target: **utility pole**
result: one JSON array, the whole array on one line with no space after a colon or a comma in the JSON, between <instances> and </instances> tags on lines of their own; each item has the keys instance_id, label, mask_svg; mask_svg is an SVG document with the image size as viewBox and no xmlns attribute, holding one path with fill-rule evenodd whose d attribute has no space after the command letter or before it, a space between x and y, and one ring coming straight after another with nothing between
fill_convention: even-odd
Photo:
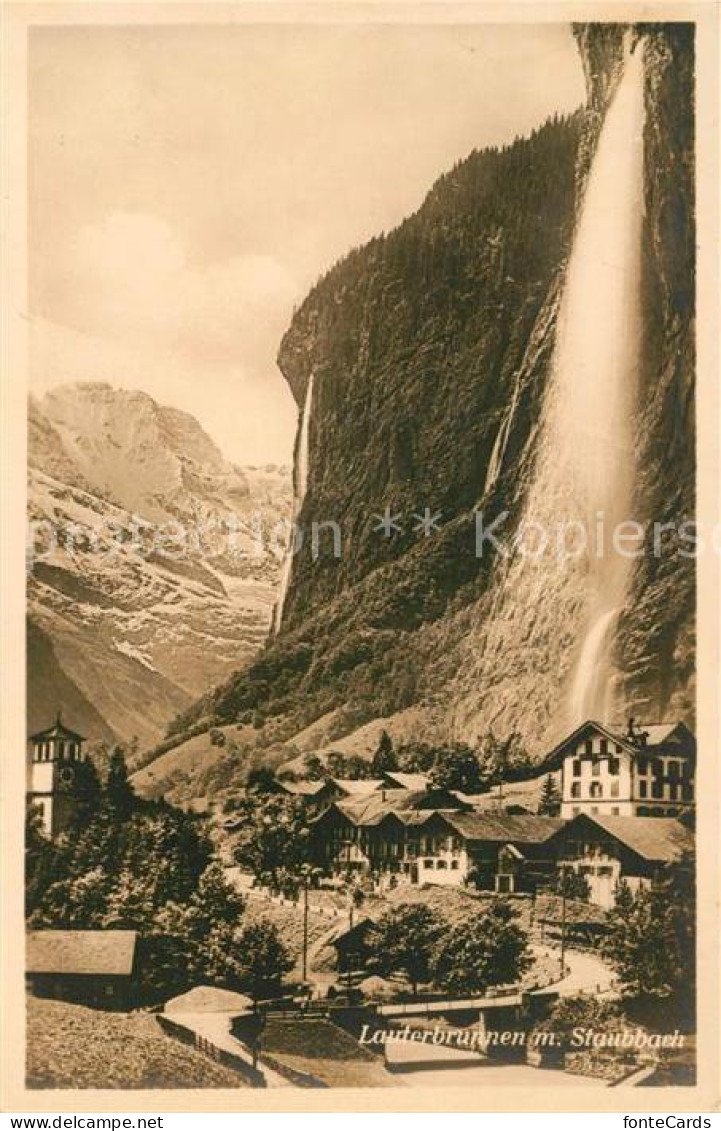
<instances>
[{"instance_id":1,"label":"utility pole","mask_svg":"<svg viewBox=\"0 0 721 1131\"><path fill-rule=\"evenodd\" d=\"M560 971L561 978L563 978L565 970L566 929L566 897L565 874L565 868L561 873L562 918L561 925Z\"/></svg>"},{"instance_id":2,"label":"utility pole","mask_svg":"<svg viewBox=\"0 0 721 1131\"><path fill-rule=\"evenodd\" d=\"M303 938L302 961L302 979L305 984L307 980L307 962L308 940L308 875L306 870L303 874L303 890L304 896L303 919Z\"/></svg>"}]
</instances>

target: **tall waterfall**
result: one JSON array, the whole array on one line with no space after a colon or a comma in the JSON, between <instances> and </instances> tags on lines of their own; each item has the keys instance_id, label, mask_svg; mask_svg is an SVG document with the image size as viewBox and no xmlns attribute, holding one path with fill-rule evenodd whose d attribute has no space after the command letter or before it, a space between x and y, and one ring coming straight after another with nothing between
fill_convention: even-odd
<instances>
[{"instance_id":1,"label":"tall waterfall","mask_svg":"<svg viewBox=\"0 0 721 1131\"><path fill-rule=\"evenodd\" d=\"M505 727L532 701L554 734L591 716L611 721L618 681L613 662L617 620L627 600L633 560L614 553L611 538L615 524L632 518L636 472L634 440L641 338L640 288L643 170L644 76L641 40L633 52L626 43L623 71L603 123L578 216L557 315L554 350L538 425L534 459L515 542L515 551L497 563L497 580L468 643L467 663L459 665L457 727L468 741L478 732L479 688L485 700L481 717ZM484 491L487 498L506 456L510 417L515 408L513 401L500 427ZM564 688L565 703L559 704L557 687Z\"/></svg>"},{"instance_id":2,"label":"tall waterfall","mask_svg":"<svg viewBox=\"0 0 721 1131\"><path fill-rule=\"evenodd\" d=\"M307 385L296 449L294 471L294 489L289 540L281 573L278 597L274 612L273 623L273 632L277 633L280 628L292 571L293 559L296 546L296 523L300 514L307 488L309 451L309 436L314 376L311 372Z\"/></svg>"},{"instance_id":3,"label":"tall waterfall","mask_svg":"<svg viewBox=\"0 0 721 1131\"><path fill-rule=\"evenodd\" d=\"M635 478L634 423L638 385L641 328L640 305L641 234L643 213L643 152L644 96L643 42L632 53L628 36L624 48L624 70L601 130L578 221L559 314L554 362L544 417L538 472L528 508L548 512L551 504L557 521L582 523L589 540L584 602L586 613L568 704L570 722L612 711L612 655L617 617L627 598L632 559L615 552L610 540L616 525L632 517ZM603 547L592 543L601 521L607 535Z\"/></svg>"}]
</instances>

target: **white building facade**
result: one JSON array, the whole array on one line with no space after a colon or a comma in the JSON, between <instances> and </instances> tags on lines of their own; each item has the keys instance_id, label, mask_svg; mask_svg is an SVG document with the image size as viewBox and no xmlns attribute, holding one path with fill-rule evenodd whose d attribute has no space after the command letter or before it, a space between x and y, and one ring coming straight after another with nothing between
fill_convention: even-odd
<instances>
[{"instance_id":1,"label":"white building facade","mask_svg":"<svg viewBox=\"0 0 721 1131\"><path fill-rule=\"evenodd\" d=\"M590 719L554 749L546 760L547 769L560 768L562 793L561 817L568 819L584 814L609 817L630 816L679 817L693 812L695 801L695 772L696 750L694 737L683 723L639 727L631 719L626 730L610 728Z\"/></svg>"}]
</instances>

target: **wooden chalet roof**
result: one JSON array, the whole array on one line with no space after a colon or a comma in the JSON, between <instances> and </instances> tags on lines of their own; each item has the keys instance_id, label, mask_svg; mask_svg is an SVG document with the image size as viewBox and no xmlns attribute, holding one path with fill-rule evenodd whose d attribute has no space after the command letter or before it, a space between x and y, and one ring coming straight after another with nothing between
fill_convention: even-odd
<instances>
[{"instance_id":1,"label":"wooden chalet roof","mask_svg":"<svg viewBox=\"0 0 721 1131\"><path fill-rule=\"evenodd\" d=\"M351 797L364 796L379 790L383 787L383 783L382 779L356 779L332 778L331 781L340 791Z\"/></svg>"},{"instance_id":2,"label":"wooden chalet roof","mask_svg":"<svg viewBox=\"0 0 721 1131\"><path fill-rule=\"evenodd\" d=\"M384 777L390 788L399 788L414 791L423 791L428 789L429 785L429 780L428 775L421 773L409 773L390 771L384 773Z\"/></svg>"},{"instance_id":3,"label":"wooden chalet roof","mask_svg":"<svg viewBox=\"0 0 721 1131\"><path fill-rule=\"evenodd\" d=\"M424 790L414 791L397 789L384 792L375 792L359 799L338 802L336 807L356 825L376 825L387 816L393 814L405 823L417 823L426 819L432 812L461 810L464 806L462 801L446 790Z\"/></svg>"},{"instance_id":4,"label":"wooden chalet roof","mask_svg":"<svg viewBox=\"0 0 721 1131\"><path fill-rule=\"evenodd\" d=\"M443 813L443 819L465 839L474 842L490 842L516 844L539 844L545 842L566 823L558 818L530 815L510 815L505 812L477 812Z\"/></svg>"},{"instance_id":5,"label":"wooden chalet roof","mask_svg":"<svg viewBox=\"0 0 721 1131\"><path fill-rule=\"evenodd\" d=\"M600 828L639 857L650 862L669 863L676 859L685 851L691 850L694 845L694 834L682 823L675 818L661 817L627 817L594 815L583 813L566 822L562 836L571 838L586 829L589 823Z\"/></svg>"},{"instance_id":6,"label":"wooden chalet roof","mask_svg":"<svg viewBox=\"0 0 721 1131\"><path fill-rule=\"evenodd\" d=\"M131 930L109 929L105 930L40 930L28 932L26 942L26 970L32 974L127 975L132 973L138 932Z\"/></svg>"},{"instance_id":7,"label":"wooden chalet roof","mask_svg":"<svg viewBox=\"0 0 721 1131\"><path fill-rule=\"evenodd\" d=\"M635 723L635 737L631 737L622 727L609 727L593 719L589 719L579 726L550 751L539 767L540 773L559 766L570 751L589 730L594 730L635 757L647 757L659 753L662 749L667 752L677 749L679 754L693 754L695 750L695 739L692 733L683 722L659 724L647 724ZM645 736L645 741L640 741L640 735Z\"/></svg>"},{"instance_id":8,"label":"wooden chalet roof","mask_svg":"<svg viewBox=\"0 0 721 1131\"><path fill-rule=\"evenodd\" d=\"M278 783L282 790L292 796L307 797L313 797L321 793L326 789L327 784L326 780L316 781L303 780L299 781L288 781L280 779Z\"/></svg>"}]
</instances>

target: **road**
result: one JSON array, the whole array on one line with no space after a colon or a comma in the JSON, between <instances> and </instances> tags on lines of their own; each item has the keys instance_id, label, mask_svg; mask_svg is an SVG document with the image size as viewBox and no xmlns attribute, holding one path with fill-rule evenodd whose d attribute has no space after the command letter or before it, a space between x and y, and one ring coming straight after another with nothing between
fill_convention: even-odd
<instances>
[{"instance_id":1,"label":"road","mask_svg":"<svg viewBox=\"0 0 721 1131\"><path fill-rule=\"evenodd\" d=\"M574 996L582 992L597 996L614 997L616 992L613 986L614 972L598 955L574 950L566 950L565 962L568 972L561 980L547 987L563 996ZM560 959L560 951L546 947L533 946L534 953L539 957L551 957Z\"/></svg>"},{"instance_id":2,"label":"road","mask_svg":"<svg viewBox=\"0 0 721 1131\"><path fill-rule=\"evenodd\" d=\"M452 1049L436 1048L408 1042L400 1042L387 1045L387 1064L397 1070L397 1078L410 1087L441 1086L536 1087L599 1087L599 1081L588 1077L575 1076L560 1070L535 1068L526 1064L501 1064L483 1058L479 1055Z\"/></svg>"}]
</instances>

